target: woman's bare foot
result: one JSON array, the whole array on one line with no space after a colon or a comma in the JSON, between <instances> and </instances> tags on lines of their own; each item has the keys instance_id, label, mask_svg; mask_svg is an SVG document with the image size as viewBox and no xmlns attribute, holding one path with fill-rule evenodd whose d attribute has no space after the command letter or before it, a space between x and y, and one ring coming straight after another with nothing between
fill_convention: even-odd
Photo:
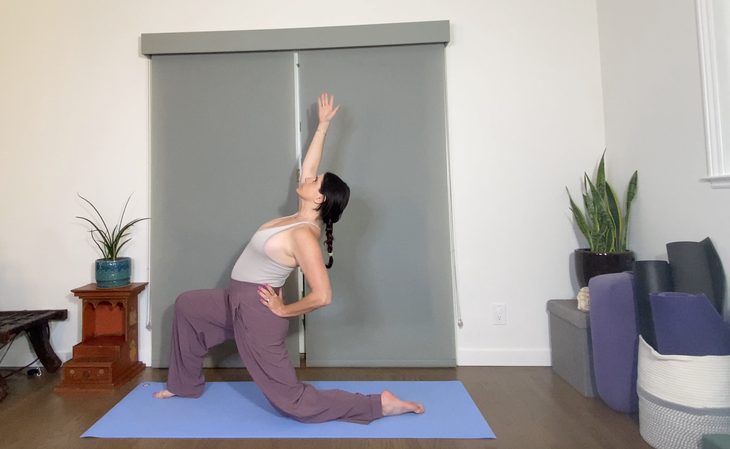
<instances>
[{"instance_id":1,"label":"woman's bare foot","mask_svg":"<svg viewBox=\"0 0 730 449\"><path fill-rule=\"evenodd\" d=\"M397 398L392 392L386 390L381 393L381 399L383 416L389 416L398 415L411 412L418 414L424 413L425 409L421 404L410 401L403 401Z\"/></svg>"},{"instance_id":2,"label":"woman's bare foot","mask_svg":"<svg viewBox=\"0 0 730 449\"><path fill-rule=\"evenodd\" d=\"M163 390L158 392L153 393L153 397L157 398L158 399L166 399L171 397L176 396L176 395L167 390Z\"/></svg>"}]
</instances>

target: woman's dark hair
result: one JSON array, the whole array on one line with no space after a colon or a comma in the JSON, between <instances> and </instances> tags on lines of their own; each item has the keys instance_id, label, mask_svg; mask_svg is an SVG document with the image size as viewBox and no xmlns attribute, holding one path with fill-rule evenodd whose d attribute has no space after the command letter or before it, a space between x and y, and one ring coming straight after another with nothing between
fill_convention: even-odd
<instances>
[{"instance_id":1,"label":"woman's dark hair","mask_svg":"<svg viewBox=\"0 0 730 449\"><path fill-rule=\"evenodd\" d=\"M333 224L339 221L342 213L348 204L350 193L349 187L343 180L333 173L327 172L323 177L319 192L325 196L325 199L317 208L323 221L326 226L326 244L329 257L329 262L325 265L328 269L332 267L333 263L333 251L332 247L333 239Z\"/></svg>"}]
</instances>

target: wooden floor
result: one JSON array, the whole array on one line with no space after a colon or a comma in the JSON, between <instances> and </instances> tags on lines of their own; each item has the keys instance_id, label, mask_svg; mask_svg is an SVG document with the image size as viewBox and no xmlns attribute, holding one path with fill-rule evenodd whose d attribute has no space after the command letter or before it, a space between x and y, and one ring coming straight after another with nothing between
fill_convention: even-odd
<instances>
[{"instance_id":1,"label":"wooden floor","mask_svg":"<svg viewBox=\"0 0 730 449\"><path fill-rule=\"evenodd\" d=\"M637 417L614 412L599 399L585 398L548 367L461 367L440 369L322 368L300 368L298 374L301 380L348 380L429 381L458 380L462 382L496 435L496 440L372 439L115 439L79 439L81 435L141 381L164 381L168 371L149 368L116 392L58 396L52 390L61 380L60 374L42 376L29 379L22 373L8 378L11 393L0 405L0 448L137 448L141 449L190 448L290 448L294 449L345 448L393 449L426 448L581 448L651 448L640 438ZM250 379L244 369L206 369L207 381L241 381Z\"/></svg>"}]
</instances>

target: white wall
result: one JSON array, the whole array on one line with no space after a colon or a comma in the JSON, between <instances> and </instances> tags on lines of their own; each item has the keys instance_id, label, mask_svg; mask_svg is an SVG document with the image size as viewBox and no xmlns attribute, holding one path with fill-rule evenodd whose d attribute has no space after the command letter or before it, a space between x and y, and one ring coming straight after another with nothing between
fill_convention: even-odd
<instances>
[{"instance_id":1,"label":"white wall","mask_svg":"<svg viewBox=\"0 0 730 449\"><path fill-rule=\"evenodd\" d=\"M632 214L630 245L640 259L666 259L666 243L682 240L697 241L709 236L717 248L727 273L730 266L730 236L727 225L730 220L730 189L712 189L709 184L698 182L701 177L707 176L706 165L697 28L693 0L676 0L669 2L658 0L598 0L602 73L605 109L606 144L611 154L610 164L616 179L627 180L633 170L639 170L639 191Z\"/></svg>"},{"instance_id":2,"label":"white wall","mask_svg":"<svg viewBox=\"0 0 730 449\"><path fill-rule=\"evenodd\" d=\"M68 0L63 2L32 0L0 0L0 190L0 208L5 219L0 221L0 309L68 308L70 320L52 325L52 344L65 359L80 338L80 303L68 290L93 281L92 262L98 256L77 216L86 212L76 193L89 197L114 218L127 196L134 191L129 217L148 215L148 60L138 54L141 33L289 28L441 20L452 21L452 41L446 49L451 166L458 284L465 327L457 331L459 365L550 364L546 300L574 295L569 258L578 241L568 213L565 186L577 191L582 172L593 168L604 146L604 138L596 6L594 0L516 1L454 0L437 4L411 0L332 1L156 0ZM134 281L148 280L148 224L136 228L133 243L124 254L134 258ZM33 358L25 342L13 349L2 365L16 366ZM507 326L491 325L492 302L507 303ZM151 360L149 330L141 329L140 354L144 362ZM140 319L144 323L147 309L143 304Z\"/></svg>"}]
</instances>

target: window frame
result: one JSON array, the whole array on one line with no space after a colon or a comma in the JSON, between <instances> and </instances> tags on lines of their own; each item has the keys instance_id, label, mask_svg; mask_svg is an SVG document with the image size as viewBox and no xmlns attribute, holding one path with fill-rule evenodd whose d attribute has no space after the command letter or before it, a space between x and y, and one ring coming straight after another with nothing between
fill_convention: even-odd
<instances>
[{"instance_id":1,"label":"window frame","mask_svg":"<svg viewBox=\"0 0 730 449\"><path fill-rule=\"evenodd\" d=\"M717 39L717 30L715 9L713 5L715 0L696 0L696 8L702 88L707 176L700 179L700 181L709 183L712 188L730 188L730 169L727 164L730 160L730 144L725 143L726 138L723 131L723 115L730 115L730 100L723 104L719 83L721 67L718 58L718 45L722 45ZM730 20L726 20L728 24L730 30Z\"/></svg>"}]
</instances>

